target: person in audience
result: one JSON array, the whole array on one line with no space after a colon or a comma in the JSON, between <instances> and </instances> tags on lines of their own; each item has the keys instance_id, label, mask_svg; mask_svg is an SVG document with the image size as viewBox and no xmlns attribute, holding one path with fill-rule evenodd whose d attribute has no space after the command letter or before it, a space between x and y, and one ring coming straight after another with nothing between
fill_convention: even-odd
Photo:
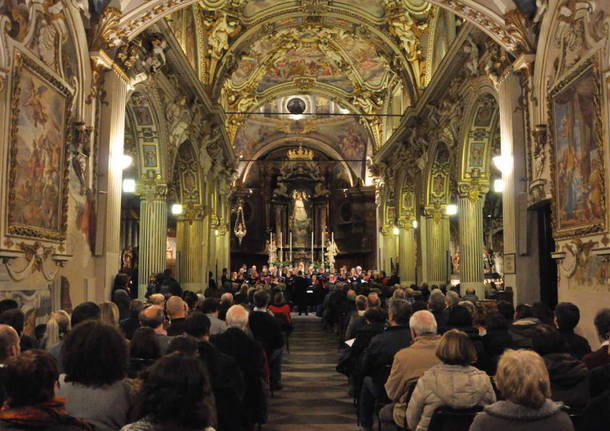
<instances>
[{"instance_id":1,"label":"person in audience","mask_svg":"<svg viewBox=\"0 0 610 431\"><path fill-rule=\"evenodd\" d=\"M471 312L464 305L456 305L450 310L446 328L449 329L457 329L467 334L473 344L477 354L477 358L474 364L477 368L485 370L487 363L487 359L485 350L482 339L477 328L473 327L473 320Z\"/></svg>"},{"instance_id":2,"label":"person in audience","mask_svg":"<svg viewBox=\"0 0 610 431\"><path fill-rule=\"evenodd\" d=\"M467 334L456 329L451 329L442 336L435 354L442 363L434 366L426 371L419 379L408 404L406 415L409 429L416 431L427 431L434 411L441 406L446 406L456 409L466 409L478 406L483 406L496 402L496 397L490 379L485 372L472 366L477 360L477 353L473 344Z\"/></svg>"},{"instance_id":3,"label":"person in audience","mask_svg":"<svg viewBox=\"0 0 610 431\"><path fill-rule=\"evenodd\" d=\"M166 299L164 295L160 293L156 293L151 295L150 295L148 299L149 304L158 306L162 308L164 310L165 306Z\"/></svg>"},{"instance_id":4,"label":"person in audience","mask_svg":"<svg viewBox=\"0 0 610 431\"><path fill-rule=\"evenodd\" d=\"M395 354L390 373L385 388L388 398L393 402L380 410L380 419L382 423L382 429L388 429L388 424L391 424L390 429L396 425L404 427L406 423L407 397L407 390L410 384L430 368L441 362L435 354L441 338L437 333L437 324L433 314L425 309L414 313L409 320L409 324L413 343L408 347L401 350Z\"/></svg>"},{"instance_id":5,"label":"person in audience","mask_svg":"<svg viewBox=\"0 0 610 431\"><path fill-rule=\"evenodd\" d=\"M224 293L223 289L217 285L216 281L212 272L210 270L209 274L208 287L205 291L204 294L205 298L213 297L214 298L220 298L222 294L223 293Z\"/></svg>"},{"instance_id":6,"label":"person in audience","mask_svg":"<svg viewBox=\"0 0 610 431\"><path fill-rule=\"evenodd\" d=\"M509 325L513 322L515 315L515 310L513 306L510 302L502 300L497 303L498 312L505 318Z\"/></svg>"},{"instance_id":7,"label":"person in audience","mask_svg":"<svg viewBox=\"0 0 610 431\"><path fill-rule=\"evenodd\" d=\"M131 302L129 310L130 314L126 319L121 320L119 325L123 333L128 340L131 340L136 330L140 327L139 316L140 312L144 309L144 303L140 300L135 299Z\"/></svg>"},{"instance_id":8,"label":"person in audience","mask_svg":"<svg viewBox=\"0 0 610 431\"><path fill-rule=\"evenodd\" d=\"M234 305L234 296L232 293L226 292L221 296L220 303L218 314L218 318L224 322L226 317L226 313L231 306Z\"/></svg>"},{"instance_id":9,"label":"person in audience","mask_svg":"<svg viewBox=\"0 0 610 431\"><path fill-rule=\"evenodd\" d=\"M109 301L105 301L99 304L101 316L100 317L101 322L114 327L119 327L119 311L118 306L113 302Z\"/></svg>"},{"instance_id":10,"label":"person in audience","mask_svg":"<svg viewBox=\"0 0 610 431\"><path fill-rule=\"evenodd\" d=\"M160 359L149 369L145 373L142 387L138 395L136 405L137 421L122 427L120 431L160 431L173 430L192 431L211 430L214 423L213 412L206 400L210 398L211 388L205 369L199 360L191 356L175 352Z\"/></svg>"},{"instance_id":11,"label":"person in audience","mask_svg":"<svg viewBox=\"0 0 610 431\"><path fill-rule=\"evenodd\" d=\"M210 330L211 326L209 318L203 313L196 311L187 318L185 329L189 336L198 341L197 348L199 356L208 369L216 402L217 421L218 427L217 431L226 431L239 430L243 422L241 414L241 409L244 399L245 383L243 375L234 359L230 356L222 352L210 342Z\"/></svg>"},{"instance_id":12,"label":"person in audience","mask_svg":"<svg viewBox=\"0 0 610 431\"><path fill-rule=\"evenodd\" d=\"M291 310L290 305L286 303L283 291L278 291L273 294L273 300L268 308L275 316L280 322L283 330L287 330L287 328L291 328L292 326ZM285 322L283 326L281 322Z\"/></svg>"},{"instance_id":13,"label":"person in audience","mask_svg":"<svg viewBox=\"0 0 610 431\"><path fill-rule=\"evenodd\" d=\"M452 290L451 290L446 293L445 298L446 306L447 310L449 310L456 305L458 305L461 300L460 296L459 295L456 291Z\"/></svg>"},{"instance_id":14,"label":"person in audience","mask_svg":"<svg viewBox=\"0 0 610 431\"><path fill-rule=\"evenodd\" d=\"M355 298L355 311L350 315L345 335L345 340L350 340L355 338L357 331L363 328L366 324L366 320L363 316L368 308L368 304L367 297L363 295L357 295Z\"/></svg>"},{"instance_id":15,"label":"person in audience","mask_svg":"<svg viewBox=\"0 0 610 431\"><path fill-rule=\"evenodd\" d=\"M27 430L70 431L84 430L93 431L93 427L87 423L68 414L65 410L63 400L55 397L56 387L59 374L56 362L51 354L43 350L33 349L9 360L6 366L7 370L4 381L7 392L7 400L6 407L0 411L0 429L8 431Z\"/></svg>"},{"instance_id":16,"label":"person in audience","mask_svg":"<svg viewBox=\"0 0 610 431\"><path fill-rule=\"evenodd\" d=\"M448 317L448 313L446 310L446 304L445 295L438 289L433 289L430 294L428 301L428 309L434 316L438 326L438 333L441 334L446 330L446 325Z\"/></svg>"},{"instance_id":17,"label":"person in audience","mask_svg":"<svg viewBox=\"0 0 610 431\"><path fill-rule=\"evenodd\" d=\"M359 424L366 430L372 430L375 401L385 398L384 389L395 354L411 344L411 332L409 326L409 319L411 315L411 305L407 300L393 298L389 304L389 327L382 333L374 336L363 354L362 365L362 373L364 377L359 400Z\"/></svg>"},{"instance_id":18,"label":"person in audience","mask_svg":"<svg viewBox=\"0 0 610 431\"><path fill-rule=\"evenodd\" d=\"M610 352L608 347L610 343L610 307L599 310L594 319L594 322L599 338L602 343L599 349L584 356L582 359L589 369L592 369L609 365L610 363Z\"/></svg>"},{"instance_id":19,"label":"person in audience","mask_svg":"<svg viewBox=\"0 0 610 431\"><path fill-rule=\"evenodd\" d=\"M197 307L199 304L200 300L198 296L195 292L187 290L183 292L182 298L188 307L187 314L197 309Z\"/></svg>"},{"instance_id":20,"label":"person in audience","mask_svg":"<svg viewBox=\"0 0 610 431\"><path fill-rule=\"evenodd\" d=\"M45 331L42 342L42 347L47 350L52 348L62 341L69 332L71 328L70 321L70 316L65 310L60 310L51 313L46 325Z\"/></svg>"},{"instance_id":21,"label":"person in audience","mask_svg":"<svg viewBox=\"0 0 610 431\"><path fill-rule=\"evenodd\" d=\"M194 357L198 357L198 341L193 337L189 335L184 334L177 336L173 337L168 347L167 355L172 353L177 352Z\"/></svg>"},{"instance_id":22,"label":"person in audience","mask_svg":"<svg viewBox=\"0 0 610 431\"><path fill-rule=\"evenodd\" d=\"M13 327L4 324L0 324L0 407L6 399L5 383L6 375L6 363L10 360L15 358L21 353L19 336Z\"/></svg>"},{"instance_id":23,"label":"person in audience","mask_svg":"<svg viewBox=\"0 0 610 431\"><path fill-rule=\"evenodd\" d=\"M532 340L536 327L541 324L540 320L534 317L531 306L524 304L519 304L516 308L514 321L509 328L509 333L512 339L512 343L511 347L515 349L533 349Z\"/></svg>"},{"instance_id":24,"label":"person in audience","mask_svg":"<svg viewBox=\"0 0 610 431\"><path fill-rule=\"evenodd\" d=\"M119 316L118 322L119 321L129 317L129 309L132 299L127 291L123 289L118 289L113 292L112 297L112 302L116 304L118 308Z\"/></svg>"},{"instance_id":25,"label":"person in audience","mask_svg":"<svg viewBox=\"0 0 610 431\"><path fill-rule=\"evenodd\" d=\"M168 345L171 340L164 328L164 315L163 310L158 306L152 305L142 310L139 315L139 319L141 327L148 327L154 329L161 351L162 356L166 353Z\"/></svg>"},{"instance_id":26,"label":"person in audience","mask_svg":"<svg viewBox=\"0 0 610 431\"><path fill-rule=\"evenodd\" d=\"M542 324L546 324L551 326L555 326L554 320L554 316L553 312L549 307L549 306L542 302L535 302L532 306L532 313L533 317L537 318Z\"/></svg>"},{"instance_id":27,"label":"person in audience","mask_svg":"<svg viewBox=\"0 0 610 431\"><path fill-rule=\"evenodd\" d=\"M476 290L473 288L467 288L465 292L465 294L462 299L465 301L469 301L473 303L474 305L479 300L478 296L476 294Z\"/></svg>"},{"instance_id":28,"label":"person in audience","mask_svg":"<svg viewBox=\"0 0 610 431\"><path fill-rule=\"evenodd\" d=\"M561 302L555 307L554 316L554 322L558 329L560 335L568 346L568 350L575 358L580 360L587 354L591 352L590 346L587 340L583 337L574 333L574 329L578 325L580 318L580 312L577 306L572 303L566 302Z\"/></svg>"},{"instance_id":29,"label":"person in audience","mask_svg":"<svg viewBox=\"0 0 610 431\"><path fill-rule=\"evenodd\" d=\"M485 370L491 375L495 375L497 368L497 364L500 357L506 349L510 348L512 344L512 338L508 331L509 327L509 323L501 313L497 312L488 315L486 321L486 333L482 338L483 345L486 355L487 364Z\"/></svg>"},{"instance_id":30,"label":"person in audience","mask_svg":"<svg viewBox=\"0 0 610 431\"><path fill-rule=\"evenodd\" d=\"M585 364L568 353L568 346L556 328L542 323L536 329L533 339L533 348L544 360L549 376L551 388L551 398L556 401L560 401L567 405L572 411L582 411L588 402L590 393L589 376L589 371Z\"/></svg>"},{"instance_id":31,"label":"person in audience","mask_svg":"<svg viewBox=\"0 0 610 431\"><path fill-rule=\"evenodd\" d=\"M161 349L154 330L149 327L142 327L137 329L134 333L129 346L128 376L131 378L137 378L141 371L152 365L155 361L161 357Z\"/></svg>"},{"instance_id":32,"label":"person in audience","mask_svg":"<svg viewBox=\"0 0 610 431\"><path fill-rule=\"evenodd\" d=\"M495 378L496 385L502 396L503 400L485 407L483 412L477 414L471 426L469 431L501 431L508 430L531 431L573 431L574 427L567 413L562 410L562 404L551 400L551 391L548 373L543 360L537 353L527 350L509 350L502 355L498 364L498 371Z\"/></svg>"},{"instance_id":33,"label":"person in audience","mask_svg":"<svg viewBox=\"0 0 610 431\"><path fill-rule=\"evenodd\" d=\"M249 312L242 305L234 305L227 312L226 321L229 328L224 332L211 338L211 342L222 352L231 357L236 361L238 368L242 373L245 381L245 393L241 411L242 415L241 431L251 431L256 423L262 424L266 422L267 414L267 400L264 383L265 373L265 361L264 350L261 344L247 335Z\"/></svg>"},{"instance_id":34,"label":"person in audience","mask_svg":"<svg viewBox=\"0 0 610 431\"><path fill-rule=\"evenodd\" d=\"M114 431L133 421L132 412L135 390L126 380L127 372L127 343L117 328L90 319L75 326L63 343L62 349L65 373L60 375L58 396L65 399L67 412L71 415L80 418L93 425L97 431Z\"/></svg>"},{"instance_id":35,"label":"person in audience","mask_svg":"<svg viewBox=\"0 0 610 431\"><path fill-rule=\"evenodd\" d=\"M265 350L269 364L272 390L278 390L282 389L281 380L281 369L284 343L284 339L281 328L279 323L267 309L270 300L269 293L263 289L258 289L254 295L254 308L249 317L249 327L253 335L263 346Z\"/></svg>"},{"instance_id":36,"label":"person in audience","mask_svg":"<svg viewBox=\"0 0 610 431\"><path fill-rule=\"evenodd\" d=\"M210 332L212 336L219 334L225 331L227 327L226 322L220 319L219 318L220 302L217 298L213 298L205 298L203 302L200 305L199 310L205 314L210 321L211 326L210 328Z\"/></svg>"},{"instance_id":37,"label":"person in audience","mask_svg":"<svg viewBox=\"0 0 610 431\"><path fill-rule=\"evenodd\" d=\"M166 303L166 312L171 323L167 329L167 336L176 336L184 333L184 323L188 313L188 304L181 298L177 296L171 296Z\"/></svg>"},{"instance_id":38,"label":"person in audience","mask_svg":"<svg viewBox=\"0 0 610 431\"><path fill-rule=\"evenodd\" d=\"M20 309L15 308L4 311L0 315L0 324L6 324L12 326L19 335L20 337L20 343L21 351L25 351L34 348L38 348L38 342L34 337L24 334L25 316L23 312Z\"/></svg>"},{"instance_id":39,"label":"person in audience","mask_svg":"<svg viewBox=\"0 0 610 431\"><path fill-rule=\"evenodd\" d=\"M99 320L101 317L101 311L98 305L93 302L84 302L75 307L70 318L70 326L73 328L82 322L89 320ZM66 337L64 337L61 341L48 349L49 353L56 359L60 374L64 372L63 353L63 344Z\"/></svg>"}]
</instances>

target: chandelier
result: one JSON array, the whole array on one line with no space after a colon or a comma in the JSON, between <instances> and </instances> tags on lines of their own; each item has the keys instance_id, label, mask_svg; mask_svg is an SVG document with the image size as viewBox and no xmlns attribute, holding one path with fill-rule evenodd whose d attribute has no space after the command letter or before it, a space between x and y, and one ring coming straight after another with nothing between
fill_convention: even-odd
<instances>
[{"instance_id":1,"label":"chandelier","mask_svg":"<svg viewBox=\"0 0 610 431\"><path fill-rule=\"evenodd\" d=\"M234 234L238 239L240 247L241 246L243 238L247 235L247 230L244 215L243 206L243 202L241 199L238 204L236 219L234 230Z\"/></svg>"}]
</instances>

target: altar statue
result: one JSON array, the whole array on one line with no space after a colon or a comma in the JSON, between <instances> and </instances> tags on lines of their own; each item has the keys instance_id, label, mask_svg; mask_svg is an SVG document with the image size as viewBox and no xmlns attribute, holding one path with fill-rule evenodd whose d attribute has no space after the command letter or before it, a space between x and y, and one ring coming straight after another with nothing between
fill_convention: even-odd
<instances>
[{"instance_id":1,"label":"altar statue","mask_svg":"<svg viewBox=\"0 0 610 431\"><path fill-rule=\"evenodd\" d=\"M308 245L308 237L310 225L310 221L305 204L308 197L306 193L302 191L295 191L293 193L293 206L292 223L294 240L297 247L304 247Z\"/></svg>"},{"instance_id":2,"label":"altar statue","mask_svg":"<svg viewBox=\"0 0 610 431\"><path fill-rule=\"evenodd\" d=\"M327 259L329 267L331 271L334 271L335 257L336 255L340 253L340 251L335 241L334 240L330 241L329 239L329 241L325 255Z\"/></svg>"},{"instance_id":3,"label":"altar statue","mask_svg":"<svg viewBox=\"0 0 610 431\"><path fill-rule=\"evenodd\" d=\"M275 240L274 239L270 241L268 239L266 242L266 252L268 255L268 263L269 265L273 265L277 260L277 248L275 244Z\"/></svg>"}]
</instances>

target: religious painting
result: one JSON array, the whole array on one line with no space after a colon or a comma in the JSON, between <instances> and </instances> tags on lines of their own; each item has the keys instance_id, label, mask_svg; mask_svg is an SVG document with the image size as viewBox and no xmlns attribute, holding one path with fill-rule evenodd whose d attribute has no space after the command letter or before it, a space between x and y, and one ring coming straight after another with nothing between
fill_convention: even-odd
<instances>
[{"instance_id":1,"label":"religious painting","mask_svg":"<svg viewBox=\"0 0 610 431\"><path fill-rule=\"evenodd\" d=\"M600 99L601 93L597 70L593 62L589 63L559 84L551 92L550 111L552 122L552 133L554 142L555 190L555 202L556 210L554 214L557 232L561 235L566 236L602 230L605 224L604 187L604 167L602 149L602 132Z\"/></svg>"},{"instance_id":2,"label":"religious painting","mask_svg":"<svg viewBox=\"0 0 610 431\"><path fill-rule=\"evenodd\" d=\"M136 121L138 125L145 126L153 126L153 120L152 115L150 109L146 106L132 106L133 113Z\"/></svg>"},{"instance_id":3,"label":"religious painting","mask_svg":"<svg viewBox=\"0 0 610 431\"><path fill-rule=\"evenodd\" d=\"M143 161L144 167L149 168L153 168L157 167L157 150L155 145L143 145Z\"/></svg>"},{"instance_id":4,"label":"religious painting","mask_svg":"<svg viewBox=\"0 0 610 431\"><path fill-rule=\"evenodd\" d=\"M68 165L65 152L67 123L72 95L68 87L32 60L18 52L15 59L16 69L12 98L12 122L10 134L11 144L9 167L8 234L53 240L62 240L65 236L67 213Z\"/></svg>"},{"instance_id":5,"label":"religious painting","mask_svg":"<svg viewBox=\"0 0 610 431\"><path fill-rule=\"evenodd\" d=\"M470 151L469 155L468 164L469 168L483 168L484 164L485 156L485 142L473 142L469 144Z\"/></svg>"},{"instance_id":6,"label":"religious painting","mask_svg":"<svg viewBox=\"0 0 610 431\"><path fill-rule=\"evenodd\" d=\"M494 105L486 103L481 103L477 111L474 122L474 127L487 127L490 125L492 117L494 110Z\"/></svg>"},{"instance_id":7,"label":"religious painting","mask_svg":"<svg viewBox=\"0 0 610 431\"><path fill-rule=\"evenodd\" d=\"M509 253L504 255L503 262L503 274L516 274L516 255L513 253Z\"/></svg>"}]
</instances>

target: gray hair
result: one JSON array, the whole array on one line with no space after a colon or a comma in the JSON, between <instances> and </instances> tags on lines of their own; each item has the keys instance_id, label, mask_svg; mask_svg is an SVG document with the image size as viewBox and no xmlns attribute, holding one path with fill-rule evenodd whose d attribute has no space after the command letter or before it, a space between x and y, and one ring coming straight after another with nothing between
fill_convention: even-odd
<instances>
[{"instance_id":1,"label":"gray hair","mask_svg":"<svg viewBox=\"0 0 610 431\"><path fill-rule=\"evenodd\" d=\"M389 303L389 313L393 321L400 325L407 325L412 312L412 308L410 303L406 299L392 298Z\"/></svg>"},{"instance_id":2,"label":"gray hair","mask_svg":"<svg viewBox=\"0 0 610 431\"><path fill-rule=\"evenodd\" d=\"M445 296L440 289L434 289L431 293L429 299L429 309L436 311L442 311L445 307Z\"/></svg>"},{"instance_id":3,"label":"gray hair","mask_svg":"<svg viewBox=\"0 0 610 431\"><path fill-rule=\"evenodd\" d=\"M460 297L458 293L454 291L448 291L446 295L446 301L448 306L451 307L458 304L460 300Z\"/></svg>"},{"instance_id":4,"label":"gray hair","mask_svg":"<svg viewBox=\"0 0 610 431\"><path fill-rule=\"evenodd\" d=\"M249 313L243 306L239 305L232 305L228 310L226 316L226 323L229 328L235 328L245 330L248 325Z\"/></svg>"},{"instance_id":5,"label":"gray hair","mask_svg":"<svg viewBox=\"0 0 610 431\"><path fill-rule=\"evenodd\" d=\"M411 330L415 333L415 336L433 335L437 334L437 323L435 318L433 314L426 310L421 310L414 313L411 317L409 321L410 326Z\"/></svg>"}]
</instances>

